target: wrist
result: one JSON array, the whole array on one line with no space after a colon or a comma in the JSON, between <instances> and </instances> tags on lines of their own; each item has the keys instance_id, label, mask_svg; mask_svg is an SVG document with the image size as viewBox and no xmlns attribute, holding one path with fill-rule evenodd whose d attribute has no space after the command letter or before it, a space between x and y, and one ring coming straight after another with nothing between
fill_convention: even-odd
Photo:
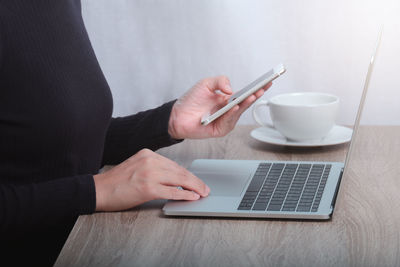
<instances>
[{"instance_id":1,"label":"wrist","mask_svg":"<svg viewBox=\"0 0 400 267\"><path fill-rule=\"evenodd\" d=\"M103 183L102 174L98 174L93 176L94 180L95 188L96 200L96 204L95 211L104 211L104 206L105 208L104 201L105 203L104 197L105 199L105 194L103 188L104 188Z\"/></svg>"},{"instance_id":2,"label":"wrist","mask_svg":"<svg viewBox=\"0 0 400 267\"><path fill-rule=\"evenodd\" d=\"M177 118L176 105L176 101L173 106L171 111L169 120L168 125L168 133L172 139L183 139L183 137L180 137L177 131Z\"/></svg>"}]
</instances>

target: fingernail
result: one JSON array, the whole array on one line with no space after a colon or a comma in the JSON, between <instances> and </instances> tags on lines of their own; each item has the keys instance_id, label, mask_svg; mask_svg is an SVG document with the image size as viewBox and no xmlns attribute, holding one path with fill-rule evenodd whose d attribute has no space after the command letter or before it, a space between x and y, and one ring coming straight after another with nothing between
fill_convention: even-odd
<instances>
[{"instance_id":1,"label":"fingernail","mask_svg":"<svg viewBox=\"0 0 400 267\"><path fill-rule=\"evenodd\" d=\"M207 196L210 192L210 189L206 184L206 194Z\"/></svg>"},{"instance_id":2,"label":"fingernail","mask_svg":"<svg viewBox=\"0 0 400 267\"><path fill-rule=\"evenodd\" d=\"M199 199L200 199L200 195L194 192L193 193L196 200Z\"/></svg>"}]
</instances>

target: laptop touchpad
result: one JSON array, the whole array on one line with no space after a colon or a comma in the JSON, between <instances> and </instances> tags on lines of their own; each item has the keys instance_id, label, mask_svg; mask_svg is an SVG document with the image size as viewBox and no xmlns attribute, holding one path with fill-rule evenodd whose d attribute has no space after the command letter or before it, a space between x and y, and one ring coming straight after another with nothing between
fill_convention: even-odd
<instances>
[{"instance_id":1,"label":"laptop touchpad","mask_svg":"<svg viewBox=\"0 0 400 267\"><path fill-rule=\"evenodd\" d=\"M231 174L204 172L194 172L194 174L206 183L211 189L210 196L240 196L250 177L250 173L246 172L238 173L234 174L230 173Z\"/></svg>"}]
</instances>

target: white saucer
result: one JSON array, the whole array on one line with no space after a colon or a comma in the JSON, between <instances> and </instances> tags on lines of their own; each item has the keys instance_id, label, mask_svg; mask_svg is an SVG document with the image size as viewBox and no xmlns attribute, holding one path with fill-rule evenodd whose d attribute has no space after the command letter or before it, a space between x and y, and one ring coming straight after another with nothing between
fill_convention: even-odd
<instances>
[{"instance_id":1,"label":"white saucer","mask_svg":"<svg viewBox=\"0 0 400 267\"><path fill-rule=\"evenodd\" d=\"M262 127L255 129L251 132L251 136L255 139L262 142L278 145L281 145L297 147L305 147L326 146L335 145L345 143L351 140L352 133L352 129L343 126L335 125L326 137L320 140L314 141L307 141L301 142L289 141L274 128L266 127Z\"/></svg>"}]
</instances>

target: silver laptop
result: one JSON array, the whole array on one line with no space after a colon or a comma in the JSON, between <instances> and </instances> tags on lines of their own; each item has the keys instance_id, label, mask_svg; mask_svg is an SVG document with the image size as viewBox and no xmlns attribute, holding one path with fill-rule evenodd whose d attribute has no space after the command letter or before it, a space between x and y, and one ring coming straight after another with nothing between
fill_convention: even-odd
<instances>
[{"instance_id":1,"label":"silver laptop","mask_svg":"<svg viewBox=\"0 0 400 267\"><path fill-rule=\"evenodd\" d=\"M203 159L195 160L188 169L205 182L211 188L211 193L208 197L195 201L168 201L163 209L164 215L184 216L248 217L298 219L329 219L333 212L336 199L342 176L345 171L352 153L355 137L358 129L363 108L376 55L379 48L382 33L381 29L369 66L348 152L344 163L340 162L313 162L241 160L213 160Z\"/></svg>"}]
</instances>

